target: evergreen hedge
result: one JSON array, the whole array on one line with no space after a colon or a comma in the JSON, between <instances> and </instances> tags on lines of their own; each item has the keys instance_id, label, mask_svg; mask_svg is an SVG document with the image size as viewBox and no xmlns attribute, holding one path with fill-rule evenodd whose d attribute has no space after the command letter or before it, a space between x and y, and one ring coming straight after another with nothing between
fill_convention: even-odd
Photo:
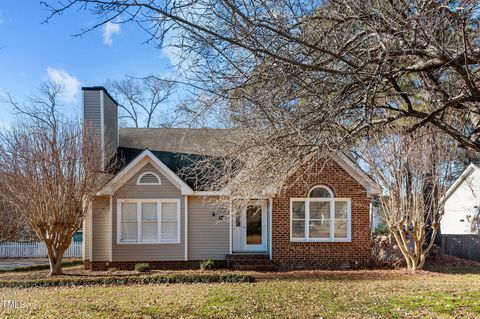
<instances>
[{"instance_id":1,"label":"evergreen hedge","mask_svg":"<svg viewBox=\"0 0 480 319\"><path fill-rule=\"evenodd\" d=\"M80 286L109 285L133 285L140 284L144 285L153 284L176 283L248 283L255 282L255 278L251 275L237 274L172 274L170 275L136 276L114 277L80 278L59 278L32 280L16 281L0 281L0 288L20 288L43 287Z\"/></svg>"}]
</instances>

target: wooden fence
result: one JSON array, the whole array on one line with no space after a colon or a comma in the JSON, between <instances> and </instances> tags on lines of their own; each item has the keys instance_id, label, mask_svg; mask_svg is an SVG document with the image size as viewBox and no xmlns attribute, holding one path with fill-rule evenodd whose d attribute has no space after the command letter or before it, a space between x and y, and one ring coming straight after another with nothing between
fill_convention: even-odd
<instances>
[{"instance_id":1,"label":"wooden fence","mask_svg":"<svg viewBox=\"0 0 480 319\"><path fill-rule=\"evenodd\" d=\"M27 243L11 242L4 242L0 244L0 258L43 258L47 257L47 250L45 244L42 242L31 242ZM72 243L66 252L65 251L64 257L82 257L82 242L72 242Z\"/></svg>"},{"instance_id":2,"label":"wooden fence","mask_svg":"<svg viewBox=\"0 0 480 319\"><path fill-rule=\"evenodd\" d=\"M461 235L441 234L441 242L442 252L447 255L450 255L465 259L480 261L480 235Z\"/></svg>"}]
</instances>

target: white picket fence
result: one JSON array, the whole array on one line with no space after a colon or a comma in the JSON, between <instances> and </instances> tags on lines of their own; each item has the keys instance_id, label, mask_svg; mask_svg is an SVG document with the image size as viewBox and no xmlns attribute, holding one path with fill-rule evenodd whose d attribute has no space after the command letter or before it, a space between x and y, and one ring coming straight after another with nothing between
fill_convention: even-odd
<instances>
[{"instance_id":1,"label":"white picket fence","mask_svg":"<svg viewBox=\"0 0 480 319\"><path fill-rule=\"evenodd\" d=\"M43 258L47 257L47 250L45 244L42 242L31 242L27 243L13 242L4 242L0 244L0 258ZM82 257L82 242L72 242L72 243L66 252L65 251L64 257L68 258L75 257Z\"/></svg>"}]
</instances>

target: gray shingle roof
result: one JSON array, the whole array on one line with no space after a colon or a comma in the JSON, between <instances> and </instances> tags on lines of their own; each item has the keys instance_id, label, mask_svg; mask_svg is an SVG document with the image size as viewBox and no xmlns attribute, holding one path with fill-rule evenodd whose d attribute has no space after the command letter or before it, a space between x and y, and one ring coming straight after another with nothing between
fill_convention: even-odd
<instances>
[{"instance_id":1,"label":"gray shingle roof","mask_svg":"<svg viewBox=\"0 0 480 319\"><path fill-rule=\"evenodd\" d=\"M203 128L199 129L191 128L120 128L119 133L119 145L118 154L123 160L123 164L120 169L126 166L138 156L143 150L148 149L158 158L189 185L196 190L202 190L207 186L205 182L198 184L198 180L189 175L188 172L193 172L192 163L203 157L218 157L218 165L222 165L223 161L221 157L225 155L225 145L238 142L241 135L239 130L229 129L215 129ZM350 165L355 166L361 170L350 152L344 153L351 162ZM365 174L365 177L374 183L373 179ZM198 173L193 175L199 176L202 174Z\"/></svg>"},{"instance_id":2,"label":"gray shingle roof","mask_svg":"<svg viewBox=\"0 0 480 319\"><path fill-rule=\"evenodd\" d=\"M220 156L224 154L224 144L232 142L235 137L235 130L221 129L206 129L162 128L121 128L119 131L119 146L117 155L121 162L117 172L122 169L131 162L146 149L148 149L171 170L176 174L194 190L204 190L207 186L202 172L193 167L195 162L202 159ZM220 166L222 162L221 156L217 159Z\"/></svg>"},{"instance_id":3,"label":"gray shingle roof","mask_svg":"<svg viewBox=\"0 0 480 319\"><path fill-rule=\"evenodd\" d=\"M235 130L225 129L209 129L203 128L199 129L189 128L121 128L119 131L119 146L125 148L148 149L158 151L162 151L176 153L209 155L223 155L223 146L227 143L234 142L235 136Z\"/></svg>"}]
</instances>

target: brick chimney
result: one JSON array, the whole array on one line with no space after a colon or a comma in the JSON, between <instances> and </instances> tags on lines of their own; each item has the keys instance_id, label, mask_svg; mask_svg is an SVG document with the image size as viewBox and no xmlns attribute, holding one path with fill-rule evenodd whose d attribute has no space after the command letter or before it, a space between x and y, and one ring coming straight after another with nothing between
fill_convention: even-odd
<instances>
[{"instance_id":1,"label":"brick chimney","mask_svg":"<svg viewBox=\"0 0 480 319\"><path fill-rule=\"evenodd\" d=\"M105 158L117 150L119 144L118 121L118 103L111 96L103 86L95 86L91 87L82 87L83 99L83 122L93 126L100 136L102 148L102 167L104 170L110 159L111 158Z\"/></svg>"}]
</instances>

